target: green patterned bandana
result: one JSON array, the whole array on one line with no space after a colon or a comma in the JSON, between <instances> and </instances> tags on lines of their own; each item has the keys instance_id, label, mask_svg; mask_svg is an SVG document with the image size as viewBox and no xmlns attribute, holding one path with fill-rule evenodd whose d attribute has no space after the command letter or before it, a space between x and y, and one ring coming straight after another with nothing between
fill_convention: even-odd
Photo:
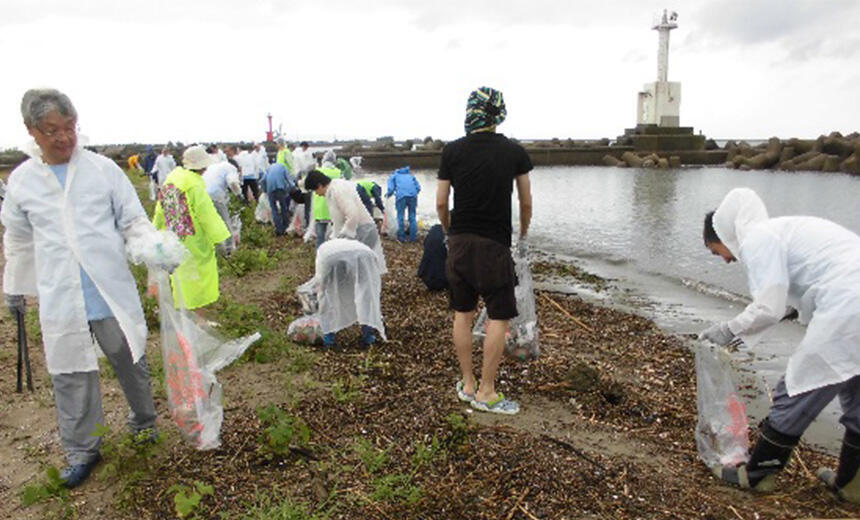
<instances>
[{"instance_id":1,"label":"green patterned bandana","mask_svg":"<svg viewBox=\"0 0 860 520\"><path fill-rule=\"evenodd\" d=\"M471 93L468 99L465 122L465 130L467 135L477 130L497 125L503 122L506 117L506 109L502 93L490 87L481 87Z\"/></svg>"}]
</instances>

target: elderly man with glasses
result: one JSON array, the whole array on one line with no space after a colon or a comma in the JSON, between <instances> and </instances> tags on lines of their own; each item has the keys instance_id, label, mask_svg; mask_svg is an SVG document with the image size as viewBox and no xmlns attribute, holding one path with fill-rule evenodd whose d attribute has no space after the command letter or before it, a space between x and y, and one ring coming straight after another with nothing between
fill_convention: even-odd
<instances>
[{"instance_id":1,"label":"elderly man with glasses","mask_svg":"<svg viewBox=\"0 0 860 520\"><path fill-rule=\"evenodd\" d=\"M110 361L130 407L128 425L138 440L155 440L155 412L145 351L147 330L135 281L125 256L128 249L134 261L171 271L185 252L176 237L154 230L127 176L112 160L79 147L77 131L77 113L68 96L54 89L33 89L24 93L21 108L24 123L33 140L26 151L30 158L10 173L8 191L0 215L5 230L3 241L6 262L3 275L3 288L9 308L19 316L26 310L24 295L38 296L40 321L47 369L51 376L57 408L60 438L69 465L60 473L67 487L76 487L86 479L100 459L101 437L93 435L99 424L104 424L98 369L97 343Z\"/></svg>"}]
</instances>

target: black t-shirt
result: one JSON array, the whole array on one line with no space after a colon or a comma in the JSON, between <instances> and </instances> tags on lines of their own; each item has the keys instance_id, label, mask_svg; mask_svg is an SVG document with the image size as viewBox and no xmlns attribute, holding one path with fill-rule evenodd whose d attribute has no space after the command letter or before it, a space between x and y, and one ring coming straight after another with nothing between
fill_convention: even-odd
<instances>
[{"instance_id":1,"label":"black t-shirt","mask_svg":"<svg viewBox=\"0 0 860 520\"><path fill-rule=\"evenodd\" d=\"M532 168L531 160L522 146L513 142L502 134L485 132L477 132L449 143L443 149L438 179L450 181L454 191L454 205L449 234L473 233L497 241L508 247L511 243L512 225L511 196L515 177L528 173Z\"/></svg>"}]
</instances>

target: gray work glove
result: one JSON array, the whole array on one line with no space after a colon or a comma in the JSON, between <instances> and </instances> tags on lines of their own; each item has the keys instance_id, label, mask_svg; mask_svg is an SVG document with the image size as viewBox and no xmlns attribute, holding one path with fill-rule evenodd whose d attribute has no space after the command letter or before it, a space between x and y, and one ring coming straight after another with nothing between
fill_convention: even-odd
<instances>
[{"instance_id":1,"label":"gray work glove","mask_svg":"<svg viewBox=\"0 0 860 520\"><path fill-rule=\"evenodd\" d=\"M731 331L726 322L722 322L713 325L702 332L699 336L699 340L707 340L721 346L726 346L733 340L735 336Z\"/></svg>"},{"instance_id":2,"label":"gray work glove","mask_svg":"<svg viewBox=\"0 0 860 520\"><path fill-rule=\"evenodd\" d=\"M6 304L12 314L14 315L19 312L22 314L26 314L26 304L25 299L23 295L15 295L5 294L5 298Z\"/></svg>"}]
</instances>

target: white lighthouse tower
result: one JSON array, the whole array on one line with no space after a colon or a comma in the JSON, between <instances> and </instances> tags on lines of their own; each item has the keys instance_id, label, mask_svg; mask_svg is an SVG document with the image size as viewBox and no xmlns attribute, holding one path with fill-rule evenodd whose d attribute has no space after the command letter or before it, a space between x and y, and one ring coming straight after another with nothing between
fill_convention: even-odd
<instances>
[{"instance_id":1,"label":"white lighthouse tower","mask_svg":"<svg viewBox=\"0 0 860 520\"><path fill-rule=\"evenodd\" d=\"M679 113L681 97L681 82L668 82L668 60L670 31L678 27L677 22L677 13L664 10L662 16L658 16L652 25L652 29L658 31L657 82L645 84L643 90L638 93L637 114L637 124L644 125L656 125L662 127L678 127L680 122Z\"/></svg>"}]
</instances>

